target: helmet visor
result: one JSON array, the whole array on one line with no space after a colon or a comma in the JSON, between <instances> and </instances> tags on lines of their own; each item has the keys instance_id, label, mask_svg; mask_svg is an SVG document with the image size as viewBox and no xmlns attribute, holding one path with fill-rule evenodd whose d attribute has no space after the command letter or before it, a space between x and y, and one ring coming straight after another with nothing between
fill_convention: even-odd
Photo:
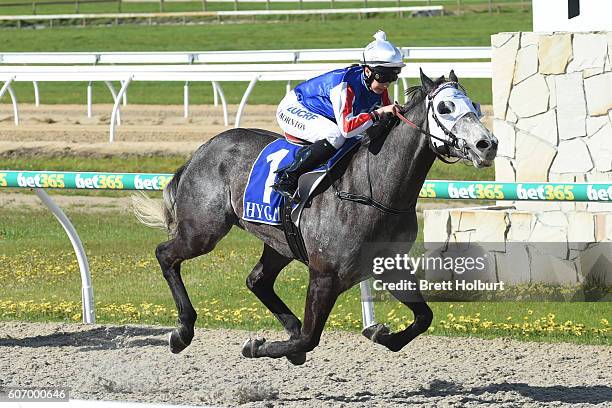
<instances>
[{"instance_id":1,"label":"helmet visor","mask_svg":"<svg viewBox=\"0 0 612 408\"><path fill-rule=\"evenodd\" d=\"M371 69L373 77L377 82L382 83L390 83L396 81L400 72L401 72L401 68L393 67L394 68L388 67L375 67Z\"/></svg>"}]
</instances>

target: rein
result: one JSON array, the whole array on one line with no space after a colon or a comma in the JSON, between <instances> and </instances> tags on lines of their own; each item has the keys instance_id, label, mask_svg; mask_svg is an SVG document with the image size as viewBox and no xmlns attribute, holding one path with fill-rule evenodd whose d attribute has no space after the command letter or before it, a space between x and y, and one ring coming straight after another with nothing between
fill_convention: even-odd
<instances>
[{"instance_id":1,"label":"rein","mask_svg":"<svg viewBox=\"0 0 612 408\"><path fill-rule=\"evenodd\" d=\"M415 124L404 116L401 112L401 106L396 102L394 112L395 116L408 125L429 138L430 147L437 157L446 164L454 164L462 160L459 158L455 161L449 161L438 149L433 143L431 139L435 139L443 143L446 148L454 148L460 151L465 149L458 145L460 139L440 122L435 113L432 115L436 123L451 140L449 141L434 135ZM383 213L395 215L415 213L415 209L403 210L395 209L387 206L374 199L369 169L369 155L366 155L366 172L368 179L370 194L367 196L338 190L335 183L331 183L337 197L341 200L351 201L356 203L373 207ZM433 96L443 87L439 86L432 94L428 103L426 115L429 116L429 110L433 108Z\"/></svg>"}]
</instances>

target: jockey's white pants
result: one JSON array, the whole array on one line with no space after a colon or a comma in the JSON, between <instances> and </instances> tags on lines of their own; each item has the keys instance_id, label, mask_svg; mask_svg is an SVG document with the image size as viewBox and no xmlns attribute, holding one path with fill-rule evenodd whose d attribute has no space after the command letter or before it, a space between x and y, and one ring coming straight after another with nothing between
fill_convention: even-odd
<instances>
[{"instance_id":1,"label":"jockey's white pants","mask_svg":"<svg viewBox=\"0 0 612 408\"><path fill-rule=\"evenodd\" d=\"M337 124L325 117L309 111L297 100L297 96L294 91L290 91L283 99L278 106L276 116L279 125L286 135L292 136L310 142L315 142L319 140L326 139L336 149L340 148L344 143L346 139L342 134Z\"/></svg>"}]
</instances>

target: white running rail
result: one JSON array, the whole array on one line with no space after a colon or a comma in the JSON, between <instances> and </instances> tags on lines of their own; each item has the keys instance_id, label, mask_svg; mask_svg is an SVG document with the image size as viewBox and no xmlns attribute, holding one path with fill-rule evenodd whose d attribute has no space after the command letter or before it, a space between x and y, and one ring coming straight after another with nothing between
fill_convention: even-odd
<instances>
[{"instance_id":1,"label":"white running rail","mask_svg":"<svg viewBox=\"0 0 612 408\"><path fill-rule=\"evenodd\" d=\"M120 124L120 99L125 106L129 83L140 81L171 81L184 83L184 117L189 115L189 83L195 81L212 82L215 105L221 100L225 127L229 125L229 114L221 82L248 82L248 86L242 97L236 114L235 127L239 126L246 104L255 84L260 81L287 81L287 92L291 87L291 81L300 81L308 79L332 69L343 67L361 59L362 49L349 48L343 49L266 50L256 51L147 52L110 52L32 53L0 53L0 80L4 82L0 92L0 98L8 91L12 101L15 125L19 123L17 98L11 85L15 82L33 82L36 107L40 104L38 88L38 82L45 81L60 82L87 81L87 107L88 117L92 116L92 85L94 81L102 81L106 83L114 99L109 141L114 142L115 127ZM408 86L407 79L418 77L420 66L429 76L447 75L451 68L462 78L491 78L491 47L403 47L401 50L407 63L400 76L404 89ZM456 60L460 59L485 60L481 62L443 62L438 60ZM399 83L393 87L395 100L400 100ZM120 82L120 91L116 92L113 82ZM433 60L437 62L418 62L414 60Z\"/></svg>"}]
</instances>

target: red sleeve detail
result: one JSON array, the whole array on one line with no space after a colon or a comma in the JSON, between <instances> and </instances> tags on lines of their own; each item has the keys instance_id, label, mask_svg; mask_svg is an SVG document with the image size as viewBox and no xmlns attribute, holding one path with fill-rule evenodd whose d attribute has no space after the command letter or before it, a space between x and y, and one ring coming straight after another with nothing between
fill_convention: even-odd
<instances>
[{"instance_id":1,"label":"red sleeve detail","mask_svg":"<svg viewBox=\"0 0 612 408\"><path fill-rule=\"evenodd\" d=\"M353 111L354 92L351 87L347 84L346 92L346 96L344 108L342 114L342 125L344 132L348 134L350 132L355 129L359 127L371 119L369 113L363 113L351 118Z\"/></svg>"},{"instance_id":2,"label":"red sleeve detail","mask_svg":"<svg viewBox=\"0 0 612 408\"><path fill-rule=\"evenodd\" d=\"M385 89L382 95L382 105L385 106L392 104L392 103L389 97L388 90L389 89Z\"/></svg>"}]
</instances>

